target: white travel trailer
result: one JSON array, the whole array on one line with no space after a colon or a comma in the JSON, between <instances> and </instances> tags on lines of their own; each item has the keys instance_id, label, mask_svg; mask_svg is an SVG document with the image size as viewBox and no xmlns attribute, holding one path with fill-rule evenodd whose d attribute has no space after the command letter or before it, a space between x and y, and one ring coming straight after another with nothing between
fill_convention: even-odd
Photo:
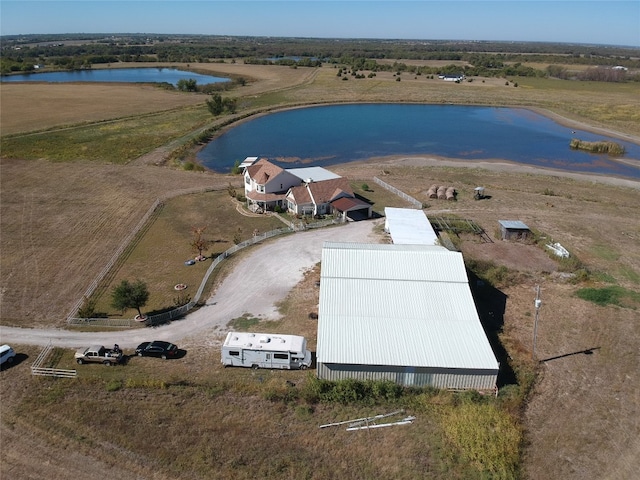
<instances>
[{"instance_id":1,"label":"white travel trailer","mask_svg":"<svg viewBox=\"0 0 640 480\"><path fill-rule=\"evenodd\" d=\"M221 356L222 363L225 367L232 366L249 367L255 369L259 368L280 369L305 369L311 366L312 359L310 351L306 349L306 339L301 336L293 335L235 332L229 332L222 347Z\"/></svg>"}]
</instances>

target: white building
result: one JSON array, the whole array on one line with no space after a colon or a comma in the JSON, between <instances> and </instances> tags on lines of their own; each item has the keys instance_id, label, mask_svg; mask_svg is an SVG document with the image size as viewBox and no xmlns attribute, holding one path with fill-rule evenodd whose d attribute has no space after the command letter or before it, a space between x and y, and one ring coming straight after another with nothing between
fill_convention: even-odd
<instances>
[{"instance_id":1,"label":"white building","mask_svg":"<svg viewBox=\"0 0 640 480\"><path fill-rule=\"evenodd\" d=\"M390 234L394 244L410 244L433 245L438 244L438 238L430 222L425 214L422 210L390 207L385 207L385 231Z\"/></svg>"},{"instance_id":2,"label":"white building","mask_svg":"<svg viewBox=\"0 0 640 480\"><path fill-rule=\"evenodd\" d=\"M438 246L338 243L326 242L322 254L317 349L317 374L320 379L337 380L351 378L362 380L390 380L406 386L432 386L440 388L489 390L495 388L499 366L479 319L468 282L462 254Z\"/></svg>"}]
</instances>

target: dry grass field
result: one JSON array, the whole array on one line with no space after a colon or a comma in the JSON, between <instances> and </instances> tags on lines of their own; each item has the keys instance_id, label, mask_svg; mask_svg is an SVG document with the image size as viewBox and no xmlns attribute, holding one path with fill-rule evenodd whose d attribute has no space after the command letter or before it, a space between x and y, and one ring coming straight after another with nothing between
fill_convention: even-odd
<instances>
[{"instance_id":1,"label":"dry grass field","mask_svg":"<svg viewBox=\"0 0 640 480\"><path fill-rule=\"evenodd\" d=\"M535 287L540 284L542 296L537 348L539 378L523 412L524 432L523 477L531 479L634 479L640 464L640 328L637 304L600 306L576 297L579 287L616 285L637 293L640 288L640 228L637 219L640 191L637 182L619 185L552 174L524 173L494 164L469 167L442 160L393 158L336 167L332 170L351 179L355 186L366 183L375 191L363 192L380 212L385 205L402 206L402 202L379 190L372 180L375 175L427 204L427 215L455 215L473 220L484 228L494 243L463 235L458 244L467 259L488 260L507 267L511 275L499 288L506 299L503 312L484 313L483 319L501 330L501 339L513 362L530 366ZM286 378L301 386L307 381L302 372L260 374L219 368L217 348L204 338L186 341L187 356L166 364L138 358L122 369L86 369L75 384L32 378L28 367L38 353L36 347L20 346L19 364L0 373L1 478L27 479L44 475L53 480L76 474L98 479L106 473L141 478L222 478L236 472L236 478L481 478L470 463L445 455L446 447L435 443L439 426L436 407L409 428L360 437L336 431L320 433L316 426L328 421L369 415L372 408L348 406L336 409L320 405L311 410L300 404L266 400L265 393L287 391ZM0 163L1 324L19 326L62 326L65 316L155 199L191 188L225 189L236 177L163 168L142 162L108 166L94 162L57 163L3 158ZM401 101L509 104L547 109L571 119L629 136L640 136L640 97L637 85L607 88L557 87L522 78L517 89L497 80L456 85L410 77L339 81L330 67L317 70L208 64L214 73L224 68L254 80L238 92L250 107L269 102L295 104L331 99L337 101ZM36 127L17 118L21 108L28 112L53 86L26 86L0 85L2 135L112 119L191 104L192 97L143 87L111 86L98 98L89 86L75 86L75 108L52 105L41 112L43 121ZM560 266L538 247L506 244L496 239L497 219L518 219L567 248L592 272L587 283L577 285L562 275ZM283 319L265 327L304 334L314 341L315 331L308 315L317 305L316 271L312 271L282 305ZM426 199L426 189L433 183L455 186L460 193L457 203ZM191 212L196 197L183 197L174 204L185 209L183 226L201 220ZM143 238L134 257L160 262ZM137 111L119 97L153 96ZM492 198L475 202L470 194L475 185L483 185ZM58 366L69 369L73 364L69 351L60 353ZM167 441L151 444L143 432L149 428ZM227 241L236 225L219 236Z\"/></svg>"}]
</instances>

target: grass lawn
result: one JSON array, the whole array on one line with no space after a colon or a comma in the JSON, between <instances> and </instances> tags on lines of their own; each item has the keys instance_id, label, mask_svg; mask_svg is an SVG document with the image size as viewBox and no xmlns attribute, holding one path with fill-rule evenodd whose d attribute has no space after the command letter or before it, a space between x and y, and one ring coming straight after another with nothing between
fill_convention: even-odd
<instances>
[{"instance_id":1,"label":"grass lawn","mask_svg":"<svg viewBox=\"0 0 640 480\"><path fill-rule=\"evenodd\" d=\"M244 216L237 211L238 204L226 190L180 196L167 201L147 228L143 230L118 266L99 287L96 297L96 312L106 313L110 316L118 316L122 314L110 306L112 288L123 280L142 280L147 284L151 294L148 302L144 309L147 313L171 308L177 303L183 304L185 295L193 298L213 258L234 245L234 238L245 240L252 237L254 230L264 232L285 227L277 218L270 216ZM210 247L202 252L208 259L187 267L184 262L195 257L198 253L191 245L194 239L192 228L206 227L202 237L210 242ZM180 283L187 284L187 289L177 293L173 286ZM127 310L124 317L131 318L135 312Z\"/></svg>"}]
</instances>

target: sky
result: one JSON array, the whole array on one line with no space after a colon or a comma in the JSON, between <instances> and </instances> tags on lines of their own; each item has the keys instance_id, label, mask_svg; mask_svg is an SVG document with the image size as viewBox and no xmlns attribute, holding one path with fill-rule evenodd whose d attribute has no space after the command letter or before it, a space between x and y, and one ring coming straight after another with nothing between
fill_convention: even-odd
<instances>
[{"instance_id":1,"label":"sky","mask_svg":"<svg viewBox=\"0 0 640 480\"><path fill-rule=\"evenodd\" d=\"M129 1L109 0L0 0L0 35L56 33L138 33L292 37L445 40L527 41L613 45L640 47L640 0L569 0L565 1L545 0L382 0L378 1L366 0L341 1L335 0L238 0L228 1L206 0L133 0Z\"/></svg>"}]
</instances>

